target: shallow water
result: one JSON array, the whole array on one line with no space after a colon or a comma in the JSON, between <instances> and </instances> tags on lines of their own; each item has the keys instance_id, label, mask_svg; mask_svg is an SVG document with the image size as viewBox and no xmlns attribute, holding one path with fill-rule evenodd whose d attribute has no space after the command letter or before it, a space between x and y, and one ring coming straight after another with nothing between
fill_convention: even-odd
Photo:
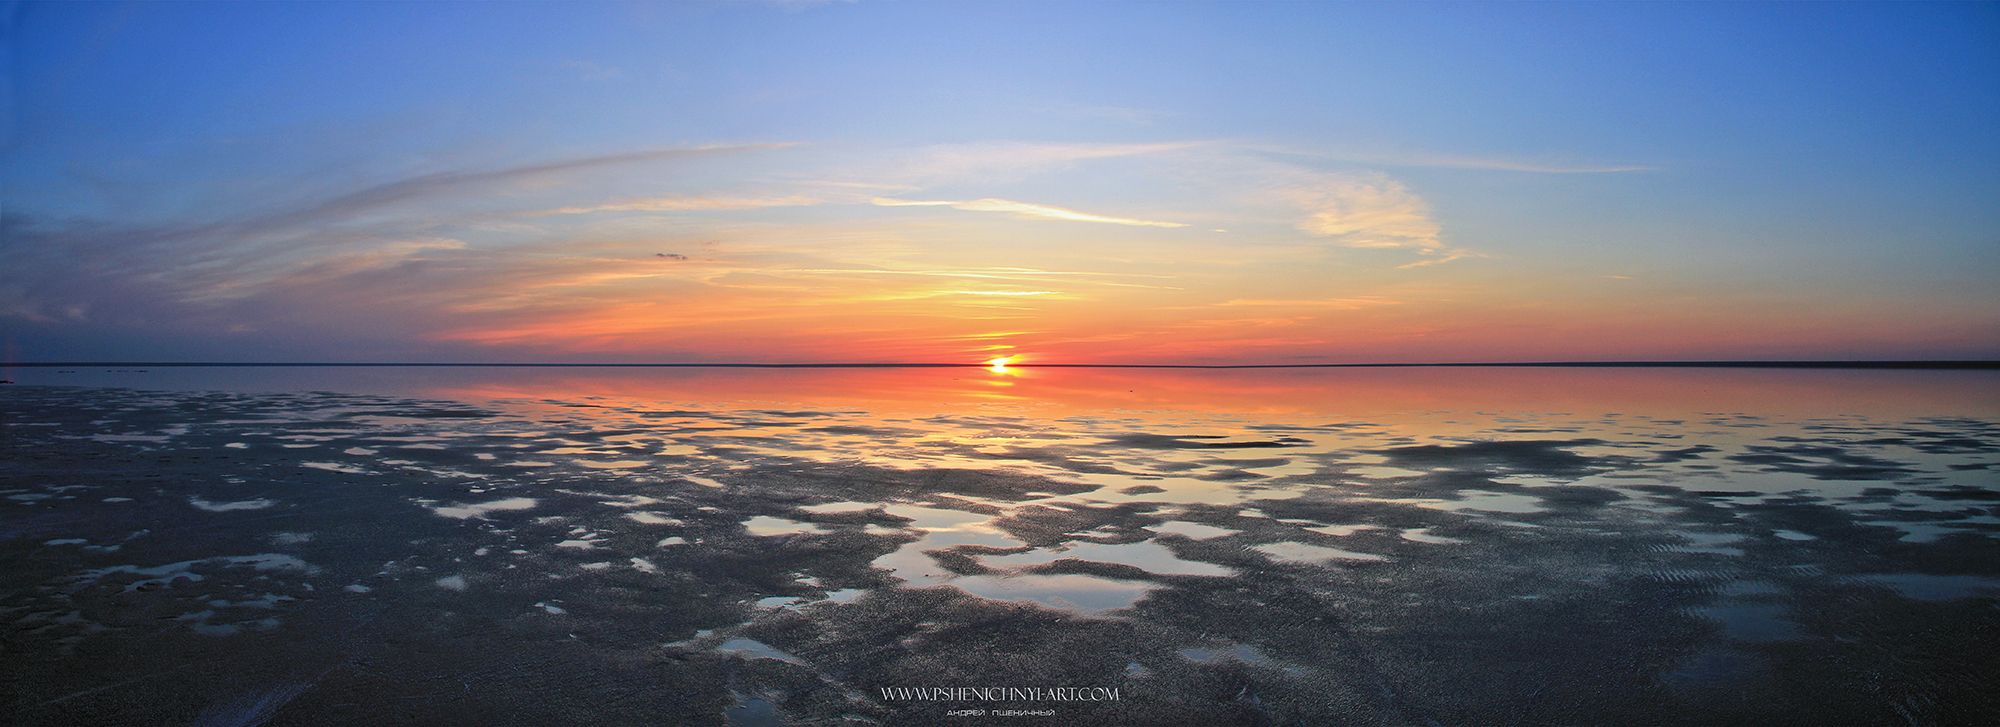
<instances>
[{"instance_id":1,"label":"shallow water","mask_svg":"<svg viewBox=\"0 0 2000 727\"><path fill-rule=\"evenodd\" d=\"M139 372L18 369L0 395L0 548L9 712L36 723L228 723L727 724L1125 724L1990 723L2000 620L2000 377L1981 371L1527 370L1088 371L885 370L185 369Z\"/></svg>"}]
</instances>

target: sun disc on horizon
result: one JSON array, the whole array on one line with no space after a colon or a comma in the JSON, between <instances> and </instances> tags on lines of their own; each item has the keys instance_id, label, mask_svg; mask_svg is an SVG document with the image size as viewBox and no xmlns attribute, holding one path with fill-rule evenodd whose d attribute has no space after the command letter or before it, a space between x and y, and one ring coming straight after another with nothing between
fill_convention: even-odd
<instances>
[{"instance_id":1,"label":"sun disc on horizon","mask_svg":"<svg viewBox=\"0 0 2000 727\"><path fill-rule=\"evenodd\" d=\"M990 369L996 373L1008 373L1007 365L1013 357L997 357L989 361Z\"/></svg>"}]
</instances>

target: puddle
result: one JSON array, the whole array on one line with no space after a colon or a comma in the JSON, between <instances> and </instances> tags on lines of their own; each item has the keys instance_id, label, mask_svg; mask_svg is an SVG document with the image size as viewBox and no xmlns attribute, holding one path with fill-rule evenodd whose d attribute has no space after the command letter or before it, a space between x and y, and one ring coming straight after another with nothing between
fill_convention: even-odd
<instances>
[{"instance_id":1,"label":"puddle","mask_svg":"<svg viewBox=\"0 0 2000 727\"><path fill-rule=\"evenodd\" d=\"M1158 533L1183 535L1198 540L1235 534L1239 531L1204 524L1181 521L1171 521L1148 528Z\"/></svg>"},{"instance_id":2,"label":"puddle","mask_svg":"<svg viewBox=\"0 0 2000 727\"><path fill-rule=\"evenodd\" d=\"M724 716L727 723L733 727L781 727L785 724L779 717L774 706L768 700L752 698L741 702L725 711Z\"/></svg>"},{"instance_id":3,"label":"puddle","mask_svg":"<svg viewBox=\"0 0 2000 727\"><path fill-rule=\"evenodd\" d=\"M1127 544L1088 544L1074 545L1063 551L1040 549L1021 554L986 556L979 559L981 564L995 569L1014 569L1068 559L1130 565L1157 575L1225 576L1235 574L1234 570L1217 564L1181 560L1166 548L1151 542Z\"/></svg>"},{"instance_id":4,"label":"puddle","mask_svg":"<svg viewBox=\"0 0 2000 727\"><path fill-rule=\"evenodd\" d=\"M1469 541L1431 534L1429 528L1416 530L1404 530L1399 534L1402 538L1418 542L1434 544L1461 544Z\"/></svg>"},{"instance_id":5,"label":"puddle","mask_svg":"<svg viewBox=\"0 0 2000 727\"><path fill-rule=\"evenodd\" d=\"M1935 575L1907 573L1903 574L1877 574L1866 576L1868 580L1877 581L1894 588L1907 597L1920 600L1946 600L1984 595L1994 595L1993 591L2000 590L2000 578L1995 578L1967 575Z\"/></svg>"},{"instance_id":6,"label":"puddle","mask_svg":"<svg viewBox=\"0 0 2000 727\"><path fill-rule=\"evenodd\" d=\"M995 531L969 530L935 530L922 537L872 561L871 567L888 569L897 578L904 580L909 587L930 586L951 582L960 577L943 568L924 551L944 549L959 545L977 545L1002 548L1021 547L1022 543L1003 533Z\"/></svg>"},{"instance_id":7,"label":"puddle","mask_svg":"<svg viewBox=\"0 0 2000 727\"><path fill-rule=\"evenodd\" d=\"M1136 501L1181 504L1203 504L1239 501L1243 496L1235 481L1208 481L1178 478L1167 479L1096 473L1064 473L1060 476L1099 487L1081 497L1115 502Z\"/></svg>"},{"instance_id":8,"label":"puddle","mask_svg":"<svg viewBox=\"0 0 2000 727\"><path fill-rule=\"evenodd\" d=\"M1419 476L1426 472L1383 466L1346 467L1346 472L1363 477L1375 479L1401 478Z\"/></svg>"},{"instance_id":9,"label":"puddle","mask_svg":"<svg viewBox=\"0 0 2000 727\"><path fill-rule=\"evenodd\" d=\"M265 509L277 504L277 501L262 498L250 500L227 502L212 502L198 498L191 497L188 502L197 509L212 512L223 512Z\"/></svg>"},{"instance_id":10,"label":"puddle","mask_svg":"<svg viewBox=\"0 0 2000 727\"><path fill-rule=\"evenodd\" d=\"M652 464L651 462L642 460L623 460L605 461L583 460L573 460L578 465L593 469L629 469L641 467Z\"/></svg>"},{"instance_id":11,"label":"puddle","mask_svg":"<svg viewBox=\"0 0 2000 727\"><path fill-rule=\"evenodd\" d=\"M1423 506L1441 510L1454 511L1471 510L1520 514L1545 512L1547 508L1542 505L1542 498L1532 495L1493 493L1485 492L1466 492L1461 500L1452 501L1434 500L1416 502Z\"/></svg>"},{"instance_id":12,"label":"puddle","mask_svg":"<svg viewBox=\"0 0 2000 727\"><path fill-rule=\"evenodd\" d=\"M1151 589L1152 584L1106 579L1076 574L1061 575L973 576L952 579L949 584L979 597L1003 601L1030 601L1049 608L1092 615L1129 606Z\"/></svg>"},{"instance_id":13,"label":"puddle","mask_svg":"<svg viewBox=\"0 0 2000 727\"><path fill-rule=\"evenodd\" d=\"M882 508L889 514L912 519L905 527L934 532L1000 532L983 524L991 520L994 516L961 511L902 504L892 504Z\"/></svg>"},{"instance_id":14,"label":"puddle","mask_svg":"<svg viewBox=\"0 0 2000 727\"><path fill-rule=\"evenodd\" d=\"M867 592L867 589L840 589L829 592L827 596L823 601L838 603L849 603Z\"/></svg>"},{"instance_id":15,"label":"puddle","mask_svg":"<svg viewBox=\"0 0 2000 727\"><path fill-rule=\"evenodd\" d=\"M1904 533L1899 539L1904 542L1913 543L1934 543L1944 536L1968 532L1977 532L1977 530L1959 525L1960 521L1934 522L1910 521L1869 521L1861 524L1898 529Z\"/></svg>"},{"instance_id":16,"label":"puddle","mask_svg":"<svg viewBox=\"0 0 2000 727\"><path fill-rule=\"evenodd\" d=\"M791 654L774 648L755 640L741 637L728 640L717 648L718 652L738 654L747 659L767 658L802 665L806 662Z\"/></svg>"},{"instance_id":17,"label":"puddle","mask_svg":"<svg viewBox=\"0 0 2000 727\"><path fill-rule=\"evenodd\" d=\"M1695 609L1699 615L1722 623L1729 638L1746 641L1767 642L1799 638L1802 634L1795 623L1783 618L1786 609L1780 606L1761 604L1721 606Z\"/></svg>"},{"instance_id":18,"label":"puddle","mask_svg":"<svg viewBox=\"0 0 2000 727\"><path fill-rule=\"evenodd\" d=\"M1387 561L1386 557L1379 555L1349 551L1335 548L1294 542L1281 542L1257 545L1252 548L1282 562L1307 563L1315 563L1338 559L1369 561Z\"/></svg>"},{"instance_id":19,"label":"puddle","mask_svg":"<svg viewBox=\"0 0 2000 727\"><path fill-rule=\"evenodd\" d=\"M440 507L424 505L439 516L457 519L483 519L485 515L492 512L525 510L534 508L538 502L535 498L513 497L489 502Z\"/></svg>"},{"instance_id":20,"label":"puddle","mask_svg":"<svg viewBox=\"0 0 2000 727\"><path fill-rule=\"evenodd\" d=\"M772 536L808 533L816 531L811 525L769 516L756 516L745 522L744 526L749 533L756 536Z\"/></svg>"},{"instance_id":21,"label":"puddle","mask_svg":"<svg viewBox=\"0 0 2000 727\"><path fill-rule=\"evenodd\" d=\"M874 509L881 505L877 503L867 503L847 501L800 507L800 510L817 514L843 513L854 512L862 512Z\"/></svg>"}]
</instances>

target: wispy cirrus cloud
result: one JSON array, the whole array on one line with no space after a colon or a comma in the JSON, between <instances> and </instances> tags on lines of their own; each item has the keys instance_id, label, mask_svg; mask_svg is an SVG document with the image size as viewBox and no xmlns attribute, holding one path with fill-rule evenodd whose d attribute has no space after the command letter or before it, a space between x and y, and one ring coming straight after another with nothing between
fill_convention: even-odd
<instances>
[{"instance_id":1,"label":"wispy cirrus cloud","mask_svg":"<svg viewBox=\"0 0 2000 727\"><path fill-rule=\"evenodd\" d=\"M894 160L879 173L902 179L931 181L1015 175L1064 167L1073 163L1087 160L1150 155L1186 150L1212 145L1206 141L1190 141L1140 144L1015 142L1016 141L937 145L918 148Z\"/></svg>"},{"instance_id":2,"label":"wispy cirrus cloud","mask_svg":"<svg viewBox=\"0 0 2000 727\"><path fill-rule=\"evenodd\" d=\"M893 328L900 345L921 348L1001 319L1031 321L1067 340L1150 315L1221 319L1211 331L1289 326L1391 301L1315 298L1316 285L1224 285L1253 269L1283 277L1327 274L1319 253L1326 245L1399 249L1423 256L1415 265L1435 264L1471 254L1451 247L1420 194L1381 172L1329 172L1215 143L1167 144L990 144L876 155L823 147L764 156L779 144L638 152L411 176L343 189L308 201L254 208L222 220L122 227L42 223L22 235L47 242L0 249L0 313L45 328L176 326L196 334L254 332L301 347L348 351L363 345L517 346L539 350L739 351L851 346L854 321ZM1227 239L1204 234L1109 235L1085 225L1042 225L1034 245L977 247L963 231L1012 218L1162 228L1226 226L1254 230ZM911 158L997 174L943 178L887 173ZM873 207L936 207L1007 215L965 215L946 226ZM1071 163L1094 180L1086 210L1002 198L1081 199ZM1116 213L1170 208L1179 222ZM1148 336L1174 338L1183 329L1154 326ZM38 275L9 274L10 259Z\"/></svg>"},{"instance_id":3,"label":"wispy cirrus cloud","mask_svg":"<svg viewBox=\"0 0 2000 727\"><path fill-rule=\"evenodd\" d=\"M698 197L676 196L620 200L604 204L567 207L523 213L526 217L562 214L581 214L601 212L652 211L732 210L792 206L812 206L826 203L825 199L803 195L791 195L779 197Z\"/></svg>"},{"instance_id":4,"label":"wispy cirrus cloud","mask_svg":"<svg viewBox=\"0 0 2000 727\"><path fill-rule=\"evenodd\" d=\"M1439 251L1426 251L1430 254L1435 254L1440 256L1396 266L1400 269L1422 267L1446 263L1468 258L1488 257L1486 255L1463 249L1452 249Z\"/></svg>"},{"instance_id":5,"label":"wispy cirrus cloud","mask_svg":"<svg viewBox=\"0 0 2000 727\"><path fill-rule=\"evenodd\" d=\"M1217 305L1235 307L1242 306L1352 310L1384 305L1392 305L1400 303L1399 301L1376 298L1336 298L1330 299L1275 300L1271 299L1233 299Z\"/></svg>"},{"instance_id":6,"label":"wispy cirrus cloud","mask_svg":"<svg viewBox=\"0 0 2000 727\"><path fill-rule=\"evenodd\" d=\"M941 201L900 200L888 198L873 198L870 203L880 206L947 206L958 210L993 212L1009 212L1032 218L1092 222L1136 226L1147 226L1171 228L1188 226L1186 224L1091 214L1063 208L992 198L964 201L945 200Z\"/></svg>"},{"instance_id":7,"label":"wispy cirrus cloud","mask_svg":"<svg viewBox=\"0 0 2000 727\"><path fill-rule=\"evenodd\" d=\"M1420 267L1481 255L1472 251L1448 247L1442 238L1443 229L1432 217L1428 203L1400 182L1378 173L1354 174L1301 173L1298 182L1278 190L1277 196L1299 207L1306 215L1295 224L1300 231L1330 239L1345 247L1408 249L1434 257L1398 267Z\"/></svg>"},{"instance_id":8,"label":"wispy cirrus cloud","mask_svg":"<svg viewBox=\"0 0 2000 727\"><path fill-rule=\"evenodd\" d=\"M1323 180L1318 184L1293 190L1292 194L1308 214L1297 226L1310 234L1337 238L1344 245L1354 247L1401 247L1428 250L1437 248L1441 227L1431 218L1428 204L1399 182L1379 176Z\"/></svg>"},{"instance_id":9,"label":"wispy cirrus cloud","mask_svg":"<svg viewBox=\"0 0 2000 727\"><path fill-rule=\"evenodd\" d=\"M1412 166L1564 174L1588 174L1645 171L1654 171L1661 168L1655 166L1577 163L1571 164L1530 160L1417 153L1398 156L1392 155L1355 155L1353 161L1390 166Z\"/></svg>"},{"instance_id":10,"label":"wispy cirrus cloud","mask_svg":"<svg viewBox=\"0 0 2000 727\"><path fill-rule=\"evenodd\" d=\"M1455 154L1410 150L1379 151L1363 150L1320 150L1267 146L1246 147L1257 151L1288 156L1387 167L1420 167L1562 174L1582 174L1654 171L1661 167L1645 165L1481 155Z\"/></svg>"},{"instance_id":11,"label":"wispy cirrus cloud","mask_svg":"<svg viewBox=\"0 0 2000 727\"><path fill-rule=\"evenodd\" d=\"M221 220L137 225L81 220L36 220L17 214L8 217L5 235L12 244L0 247L0 317L39 322L91 323L143 318L200 319L205 311L232 302L298 297L315 282L343 280L350 286L386 284L388 270L443 269L439 256L468 257L468 244L454 235L440 234L463 209L450 204L492 189L512 190L544 187L573 175L627 165L695 159L784 147L787 143L638 151L576 158L478 171L451 171L417 175L370 185L303 204L255 210Z\"/></svg>"},{"instance_id":12,"label":"wispy cirrus cloud","mask_svg":"<svg viewBox=\"0 0 2000 727\"><path fill-rule=\"evenodd\" d=\"M301 209L246 220L230 225L243 229L269 228L308 223L318 220L348 215L426 195L467 190L491 183L532 181L564 173L642 162L687 159L792 146L792 142L767 144L707 147L645 151L587 157L480 172L446 172L421 175L367 188Z\"/></svg>"},{"instance_id":13,"label":"wispy cirrus cloud","mask_svg":"<svg viewBox=\"0 0 2000 727\"><path fill-rule=\"evenodd\" d=\"M761 271L773 275L891 276L909 276L963 278L1017 282L1079 282L1097 286L1178 290L1178 287L1127 282L1113 282L1112 278L1170 279L1166 276L1134 273L1116 273L1003 268L900 270L873 268L851 268L839 269L817 268L771 268Z\"/></svg>"}]
</instances>

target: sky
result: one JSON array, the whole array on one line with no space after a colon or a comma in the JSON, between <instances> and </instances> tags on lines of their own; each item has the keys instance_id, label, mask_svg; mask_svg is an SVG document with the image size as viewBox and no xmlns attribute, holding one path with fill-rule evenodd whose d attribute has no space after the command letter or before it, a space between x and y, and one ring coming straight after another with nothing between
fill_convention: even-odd
<instances>
[{"instance_id":1,"label":"sky","mask_svg":"<svg viewBox=\"0 0 2000 727\"><path fill-rule=\"evenodd\" d=\"M2000 3L677 2L675 3L517 2L5 3L5 138L0 177L0 329L8 361L509 362L936 362L1288 364L1407 362L2000 358Z\"/></svg>"}]
</instances>

